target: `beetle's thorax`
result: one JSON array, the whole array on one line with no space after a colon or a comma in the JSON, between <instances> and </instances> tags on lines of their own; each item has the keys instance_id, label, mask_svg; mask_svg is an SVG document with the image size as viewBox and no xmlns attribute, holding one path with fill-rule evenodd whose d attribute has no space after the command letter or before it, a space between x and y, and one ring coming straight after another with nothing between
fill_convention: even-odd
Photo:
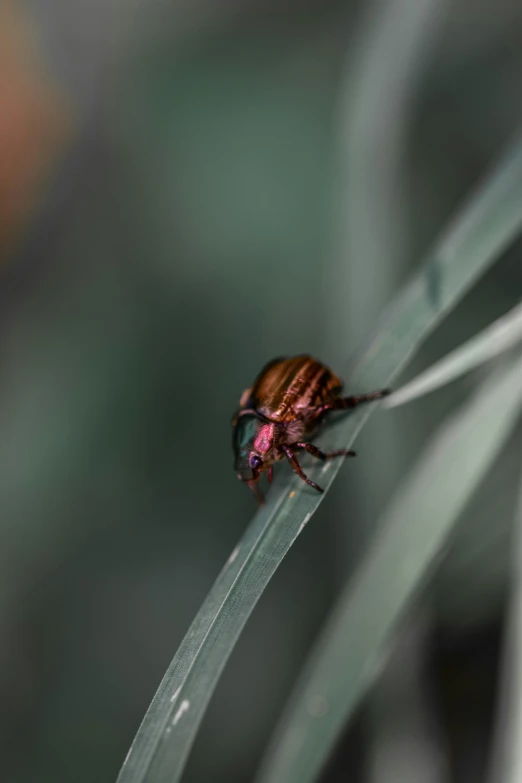
<instances>
[{"instance_id":1,"label":"beetle's thorax","mask_svg":"<svg viewBox=\"0 0 522 783\"><path fill-rule=\"evenodd\" d=\"M266 458L274 447L276 438L275 430L277 425L273 423L261 423L252 443L252 449L263 458Z\"/></svg>"},{"instance_id":2,"label":"beetle's thorax","mask_svg":"<svg viewBox=\"0 0 522 783\"><path fill-rule=\"evenodd\" d=\"M317 424L316 420L310 421L304 418L285 423L278 422L264 423L260 422L258 431L251 443L251 450L263 458L265 465L265 469L270 464L279 460L284 456L281 446L297 442L310 436L317 428Z\"/></svg>"}]
</instances>

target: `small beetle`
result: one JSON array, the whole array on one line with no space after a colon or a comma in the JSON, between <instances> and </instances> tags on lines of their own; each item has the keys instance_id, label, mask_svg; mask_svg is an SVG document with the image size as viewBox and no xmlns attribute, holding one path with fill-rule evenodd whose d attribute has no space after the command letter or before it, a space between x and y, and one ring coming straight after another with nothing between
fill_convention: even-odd
<instances>
[{"instance_id":1,"label":"small beetle","mask_svg":"<svg viewBox=\"0 0 522 783\"><path fill-rule=\"evenodd\" d=\"M308 355L300 355L295 357L274 359L264 367L251 388L245 390L240 399L240 408L233 418L233 443L235 455L235 469L240 480L245 481L257 497L259 504L263 504L263 496L257 484L261 473L266 470L268 474L268 482L272 480L273 463L286 457L295 473L304 481L320 493L324 490L304 474L296 454L300 450L304 450L316 458L323 460L339 456L356 456L354 451L342 450L325 453L308 441L313 435L328 412L353 409L362 403L377 400L389 394L387 389L357 396L341 397L343 385L340 379L322 363Z\"/></svg>"}]
</instances>

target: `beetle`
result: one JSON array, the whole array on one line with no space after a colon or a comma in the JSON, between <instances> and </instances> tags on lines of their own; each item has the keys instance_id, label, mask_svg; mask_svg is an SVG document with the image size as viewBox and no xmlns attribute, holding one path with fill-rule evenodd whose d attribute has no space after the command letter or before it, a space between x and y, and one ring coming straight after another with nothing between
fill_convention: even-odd
<instances>
[{"instance_id":1,"label":"beetle","mask_svg":"<svg viewBox=\"0 0 522 783\"><path fill-rule=\"evenodd\" d=\"M233 418L233 445L235 456L235 469L240 480L246 482L257 498L260 505L264 502L258 483L262 472L267 471L268 481L272 481L273 463L286 457L295 473L307 484L319 492L325 491L304 474L297 457L298 451L304 451L321 460L344 456L355 456L355 452L348 450L339 450L325 453L310 442L324 418L329 412L352 410L362 403L374 401L388 395L391 391L386 389L356 396L342 397L343 383L326 365L307 354L297 356L277 358L268 363L260 372L251 388L246 389L241 396L238 410Z\"/></svg>"}]
</instances>

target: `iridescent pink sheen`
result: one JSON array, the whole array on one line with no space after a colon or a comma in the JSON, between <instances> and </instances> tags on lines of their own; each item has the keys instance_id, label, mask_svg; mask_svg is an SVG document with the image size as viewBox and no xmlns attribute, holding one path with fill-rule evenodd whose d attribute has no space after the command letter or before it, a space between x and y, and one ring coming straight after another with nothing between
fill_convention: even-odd
<instances>
[{"instance_id":1,"label":"iridescent pink sheen","mask_svg":"<svg viewBox=\"0 0 522 783\"><path fill-rule=\"evenodd\" d=\"M254 440L253 447L254 451L261 455L267 454L273 446L274 442L274 424L264 424L258 431Z\"/></svg>"}]
</instances>

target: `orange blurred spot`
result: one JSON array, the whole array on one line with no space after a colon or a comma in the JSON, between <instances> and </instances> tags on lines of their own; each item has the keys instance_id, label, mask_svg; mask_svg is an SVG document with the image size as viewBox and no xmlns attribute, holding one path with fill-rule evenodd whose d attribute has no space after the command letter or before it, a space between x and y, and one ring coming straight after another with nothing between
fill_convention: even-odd
<instances>
[{"instance_id":1,"label":"orange blurred spot","mask_svg":"<svg viewBox=\"0 0 522 783\"><path fill-rule=\"evenodd\" d=\"M69 122L69 115L64 103L38 60L34 38L30 33L29 19L25 16L20 5L12 0L0 0L0 259L5 259L7 253L34 206L45 175L51 171L63 146Z\"/></svg>"}]
</instances>

